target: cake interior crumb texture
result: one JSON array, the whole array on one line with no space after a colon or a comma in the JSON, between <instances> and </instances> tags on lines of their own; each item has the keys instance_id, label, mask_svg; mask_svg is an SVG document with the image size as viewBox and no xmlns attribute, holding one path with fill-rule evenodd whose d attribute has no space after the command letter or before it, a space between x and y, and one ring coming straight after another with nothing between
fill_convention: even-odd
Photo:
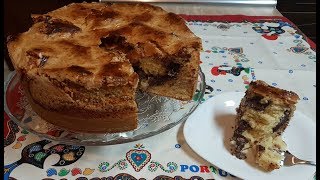
<instances>
[{"instance_id":1,"label":"cake interior crumb texture","mask_svg":"<svg viewBox=\"0 0 320 180\"><path fill-rule=\"evenodd\" d=\"M201 39L195 35L186 25L184 20L176 14L164 11L162 8L144 3L74 3L42 15L32 14L33 25L28 31L9 38L7 43L9 54L17 73L21 75L22 83L33 110L45 120L55 125L74 131L97 133L130 131L137 128L137 105L135 101L136 91L141 90L145 92L186 101L191 100L196 88L200 59L200 52L202 48Z\"/></svg>"},{"instance_id":2,"label":"cake interior crumb texture","mask_svg":"<svg viewBox=\"0 0 320 180\"><path fill-rule=\"evenodd\" d=\"M281 152L285 151L287 147L286 143L282 140L281 136L288 125L293 115L296 108L295 106L299 98L297 94L293 92L277 88L269 85L263 81L257 80L250 83L245 95L241 101L239 108L237 108L236 127L231 141L232 147L231 151L238 159L246 159L248 155L247 153L249 148L252 148L257 165L266 171L270 171L280 168L280 163L284 158L281 154Z\"/></svg>"}]
</instances>

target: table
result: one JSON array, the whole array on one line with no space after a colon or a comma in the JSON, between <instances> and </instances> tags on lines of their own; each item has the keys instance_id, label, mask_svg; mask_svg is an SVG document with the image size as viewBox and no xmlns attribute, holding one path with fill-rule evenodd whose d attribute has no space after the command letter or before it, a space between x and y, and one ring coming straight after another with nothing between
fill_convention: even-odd
<instances>
[{"instance_id":1,"label":"table","mask_svg":"<svg viewBox=\"0 0 320 180\"><path fill-rule=\"evenodd\" d=\"M201 67L206 77L207 86L204 101L221 93L231 91L245 91L250 80L261 79L274 86L295 91L301 99L296 107L314 121L316 112L315 99L316 95L315 66L315 44L310 41L291 23L280 15L276 9L271 8L216 6L207 6L202 5L196 6L189 5L179 6L162 4L161 6L168 10L187 15L181 15L187 20L187 24L194 33L202 38L204 51L201 55ZM5 151L5 164L7 168L7 172L11 172L11 179L100 179L187 179L238 179L231 174L209 163L193 152L186 142L183 135L183 123L167 131L155 136L134 142L103 147L86 147L68 146L54 142L44 140L16 126L6 116L7 128ZM26 154L43 163L37 167L19 160L21 151L28 145L35 152L41 148L46 149L46 153L51 150L67 152L48 156L44 154L34 154L30 151ZM54 166L58 161L57 155L63 160L74 160L69 164L58 164ZM252 16L220 16L216 14L243 14ZM75 159L73 154L81 152L81 158ZM134 159L134 154L143 158L139 162ZM275 28L263 31L267 25ZM230 68L234 68L240 73L234 73ZM218 71L219 68L228 68L224 71ZM9 177L9 173L5 177Z\"/></svg>"}]
</instances>

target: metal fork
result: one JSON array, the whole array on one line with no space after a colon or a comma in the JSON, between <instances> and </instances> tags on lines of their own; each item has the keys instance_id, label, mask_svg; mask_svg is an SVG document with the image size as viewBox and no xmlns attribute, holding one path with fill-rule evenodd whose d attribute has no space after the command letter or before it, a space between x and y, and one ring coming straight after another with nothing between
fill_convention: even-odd
<instances>
[{"instance_id":1,"label":"metal fork","mask_svg":"<svg viewBox=\"0 0 320 180\"><path fill-rule=\"evenodd\" d=\"M282 155L284 155L285 159L281 161L281 165L287 166L291 166L299 164L304 164L316 166L316 162L312 161L310 161L302 160L298 158L293 155L288 151L284 151L283 153L282 151Z\"/></svg>"}]
</instances>

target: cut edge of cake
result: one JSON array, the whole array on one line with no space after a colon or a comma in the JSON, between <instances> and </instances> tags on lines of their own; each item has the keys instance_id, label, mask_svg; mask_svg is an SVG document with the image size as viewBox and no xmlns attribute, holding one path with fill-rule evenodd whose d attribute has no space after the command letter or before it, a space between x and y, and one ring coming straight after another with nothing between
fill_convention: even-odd
<instances>
[{"instance_id":1,"label":"cut edge of cake","mask_svg":"<svg viewBox=\"0 0 320 180\"><path fill-rule=\"evenodd\" d=\"M247 155L248 149L252 148L254 150L256 162L263 170L270 171L280 168L280 162L284 158L280 153L286 150L286 145L281 138L281 135L288 125L290 120L293 115L296 108L295 106L299 98L296 93L271 86L261 80L257 80L250 83L245 95L242 99L238 109L237 107L236 125L234 133L231 139L232 148L231 151L233 155L240 159L246 159Z\"/></svg>"}]
</instances>

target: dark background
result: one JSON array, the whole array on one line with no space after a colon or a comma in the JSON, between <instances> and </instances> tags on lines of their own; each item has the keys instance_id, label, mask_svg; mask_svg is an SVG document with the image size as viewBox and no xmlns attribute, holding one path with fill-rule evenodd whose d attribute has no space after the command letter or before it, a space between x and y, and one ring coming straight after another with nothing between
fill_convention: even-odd
<instances>
[{"instance_id":1,"label":"dark background","mask_svg":"<svg viewBox=\"0 0 320 180\"><path fill-rule=\"evenodd\" d=\"M68 4L72 2L82 2L85 0L4 0L4 38L6 39L7 36L17 34L28 30L31 25L31 14L43 14ZM286 17L298 26L299 29L315 42L316 42L316 0L278 0L277 9ZM8 65L10 70L13 70L13 67L9 59L7 52L6 45L6 41L4 41L5 60ZM98 2L98 0L87 0L87 2Z\"/></svg>"},{"instance_id":2,"label":"dark background","mask_svg":"<svg viewBox=\"0 0 320 180\"><path fill-rule=\"evenodd\" d=\"M284 16L290 20L307 36L316 43L316 0L278 0L277 4L277 8L281 13Z\"/></svg>"}]
</instances>

